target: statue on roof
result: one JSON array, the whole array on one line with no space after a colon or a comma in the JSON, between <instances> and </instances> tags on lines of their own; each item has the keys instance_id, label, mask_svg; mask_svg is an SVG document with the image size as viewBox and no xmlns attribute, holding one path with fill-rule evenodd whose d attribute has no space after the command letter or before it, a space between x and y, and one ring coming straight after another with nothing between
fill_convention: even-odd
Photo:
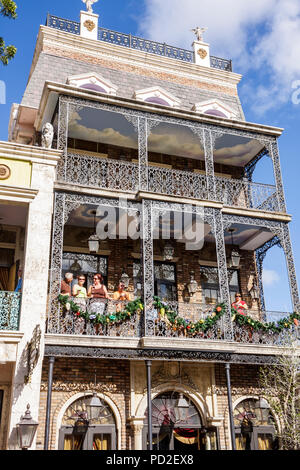
<instances>
[{"instance_id":1,"label":"statue on roof","mask_svg":"<svg viewBox=\"0 0 300 470\"><path fill-rule=\"evenodd\" d=\"M207 28L202 27L197 27L191 30L191 31L195 33L196 36L198 41L202 42L204 41L203 36L204 32L205 32L209 29Z\"/></svg>"},{"instance_id":2,"label":"statue on roof","mask_svg":"<svg viewBox=\"0 0 300 470\"><path fill-rule=\"evenodd\" d=\"M92 5L98 1L99 0L82 0L86 5L87 10L89 13L93 13L93 10Z\"/></svg>"}]
</instances>

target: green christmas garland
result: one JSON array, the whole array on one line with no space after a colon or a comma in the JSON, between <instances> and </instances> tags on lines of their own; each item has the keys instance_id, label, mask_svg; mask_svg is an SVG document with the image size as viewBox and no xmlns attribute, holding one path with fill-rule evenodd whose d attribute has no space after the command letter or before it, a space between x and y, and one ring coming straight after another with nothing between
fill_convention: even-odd
<instances>
[{"instance_id":1,"label":"green christmas garland","mask_svg":"<svg viewBox=\"0 0 300 470\"><path fill-rule=\"evenodd\" d=\"M58 298L59 302L66 310L71 312L79 318L82 318L91 323L97 325L117 324L127 320L137 313L140 313L143 309L143 305L140 299L135 300L127 303L124 310L109 315L101 314L94 312L83 311L69 296L61 295Z\"/></svg>"},{"instance_id":2,"label":"green christmas garland","mask_svg":"<svg viewBox=\"0 0 300 470\"><path fill-rule=\"evenodd\" d=\"M158 297L154 297L154 306L159 312L161 318L166 318L174 331L179 330L183 330L192 335L201 332L205 333L214 326L217 322L224 314L226 310L226 306L222 303L217 305L214 309L212 314L205 319L201 319L196 322L193 322L180 317L176 311L170 309L168 305L162 302Z\"/></svg>"},{"instance_id":3,"label":"green christmas garland","mask_svg":"<svg viewBox=\"0 0 300 470\"><path fill-rule=\"evenodd\" d=\"M292 313L289 317L286 317L280 320L276 324L275 322L263 323L257 320L255 320L249 316L240 314L234 309L232 309L232 318L239 326L251 328L253 331L257 331L277 333L281 333L283 330L290 329L293 325L298 326L300 319L300 314L296 313Z\"/></svg>"},{"instance_id":4,"label":"green christmas garland","mask_svg":"<svg viewBox=\"0 0 300 470\"><path fill-rule=\"evenodd\" d=\"M218 304L214 309L212 314L205 319L201 319L196 322L192 322L181 317L158 297L154 297L154 307L158 310L160 318L166 320L166 324L175 331L184 330L187 334L194 335L201 332L204 333L211 329L225 313L227 306L223 303ZM143 304L140 298L127 303L123 310L109 315L92 312L84 311L68 296L61 294L58 298L59 303L64 307L64 309L71 312L79 318L82 318L91 323L101 325L118 324L128 320L136 314L140 314L144 308ZM240 314L233 308L231 310L232 318L239 326L249 328L254 331L281 333L283 330L290 329L293 325L298 326L300 321L300 314L294 313L285 318L281 319L277 323L273 322L265 323L255 320L249 316Z\"/></svg>"}]
</instances>

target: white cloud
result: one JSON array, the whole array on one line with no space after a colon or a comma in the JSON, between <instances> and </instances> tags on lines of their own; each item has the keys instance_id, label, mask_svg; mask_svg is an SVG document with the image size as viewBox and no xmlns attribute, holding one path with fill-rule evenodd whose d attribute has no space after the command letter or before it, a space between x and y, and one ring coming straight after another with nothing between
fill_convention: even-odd
<instances>
[{"instance_id":1,"label":"white cloud","mask_svg":"<svg viewBox=\"0 0 300 470\"><path fill-rule=\"evenodd\" d=\"M278 273L276 271L267 269L263 269L263 273L262 277L264 285L267 286L272 286L280 281L280 277Z\"/></svg>"},{"instance_id":2,"label":"white cloud","mask_svg":"<svg viewBox=\"0 0 300 470\"><path fill-rule=\"evenodd\" d=\"M205 26L209 28L205 35L205 40L210 43L212 55L233 59L235 71L242 73L253 71L258 75L254 83L248 83L246 90L249 94L249 101L258 114L285 103L291 99L292 90L291 85L292 81L300 78L300 0L163 0L145 0L146 8L145 14L140 23L140 34L153 40L160 41L190 49L194 36L190 30L196 26Z\"/></svg>"}]
</instances>

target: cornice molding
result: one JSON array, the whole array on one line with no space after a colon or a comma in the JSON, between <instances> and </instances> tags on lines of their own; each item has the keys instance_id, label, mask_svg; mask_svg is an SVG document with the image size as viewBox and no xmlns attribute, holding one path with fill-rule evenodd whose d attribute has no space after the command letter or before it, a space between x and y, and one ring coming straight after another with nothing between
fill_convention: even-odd
<instances>
[{"instance_id":1,"label":"cornice molding","mask_svg":"<svg viewBox=\"0 0 300 470\"><path fill-rule=\"evenodd\" d=\"M66 50L85 53L93 57L101 58L126 63L130 65L146 67L153 70L157 69L160 73L163 71L167 73L200 81L208 81L220 85L221 83L225 86L235 89L241 80L242 76L236 73L207 67L203 67L194 63L190 63L176 60L171 58L163 57L141 51L120 46L102 41L89 39L45 26L41 26L39 31L33 64L33 68L41 51L42 52L45 45L53 45L58 48L60 47Z\"/></svg>"},{"instance_id":2,"label":"cornice molding","mask_svg":"<svg viewBox=\"0 0 300 470\"><path fill-rule=\"evenodd\" d=\"M276 127L243 121L232 120L186 110L164 106L147 102L137 101L133 99L107 95L99 92L87 90L64 84L48 81L45 82L35 125L36 129L39 130L43 122L43 118L44 114L50 94L71 96L70 97L100 102L133 110L183 119L209 125L235 129L248 132L258 133L264 135L271 136L275 138L280 137L284 129Z\"/></svg>"},{"instance_id":3,"label":"cornice molding","mask_svg":"<svg viewBox=\"0 0 300 470\"><path fill-rule=\"evenodd\" d=\"M0 158L4 158L17 160L28 161L32 163L36 163L48 165L52 166L56 166L62 155L62 151L54 149L50 149L28 145L20 144L14 142L10 142L0 141Z\"/></svg>"}]
</instances>

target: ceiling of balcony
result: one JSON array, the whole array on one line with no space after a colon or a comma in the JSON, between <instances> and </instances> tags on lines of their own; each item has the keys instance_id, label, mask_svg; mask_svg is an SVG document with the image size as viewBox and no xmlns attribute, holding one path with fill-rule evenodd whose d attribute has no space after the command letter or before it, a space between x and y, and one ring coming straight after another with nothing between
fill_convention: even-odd
<instances>
[{"instance_id":1,"label":"ceiling of balcony","mask_svg":"<svg viewBox=\"0 0 300 470\"><path fill-rule=\"evenodd\" d=\"M221 164L242 167L246 165L257 155L264 149L264 145L260 142L258 140L240 136L238 135L224 134L223 136L217 139L215 143L214 158L214 162Z\"/></svg>"},{"instance_id":2,"label":"ceiling of balcony","mask_svg":"<svg viewBox=\"0 0 300 470\"><path fill-rule=\"evenodd\" d=\"M125 240L130 229L132 234L139 230L139 213L135 211L128 212L124 209L119 210L105 206L95 206L83 204L72 212L67 223L68 230L73 230L74 234L74 240L88 239L89 234L95 231L95 226L101 221L106 221L105 230L111 230L113 235L116 234L117 239L121 233ZM153 238L156 239L174 239L179 243L184 243L187 249L194 249L201 250L203 246L203 241L214 243L214 237L211 232L211 227L207 224L202 222L202 217L186 213L184 218L181 213L179 219L177 218L179 213L171 212L167 212L159 218L154 218L153 227ZM242 250L255 250L274 237L274 234L267 229L259 226L240 224L234 224L230 227L234 230L232 234L228 231L225 231L225 243L229 245L233 244L237 246ZM100 224L97 229L104 230L104 225ZM95 216L95 210L97 210L97 216ZM196 242L198 247L193 246Z\"/></svg>"}]
</instances>

